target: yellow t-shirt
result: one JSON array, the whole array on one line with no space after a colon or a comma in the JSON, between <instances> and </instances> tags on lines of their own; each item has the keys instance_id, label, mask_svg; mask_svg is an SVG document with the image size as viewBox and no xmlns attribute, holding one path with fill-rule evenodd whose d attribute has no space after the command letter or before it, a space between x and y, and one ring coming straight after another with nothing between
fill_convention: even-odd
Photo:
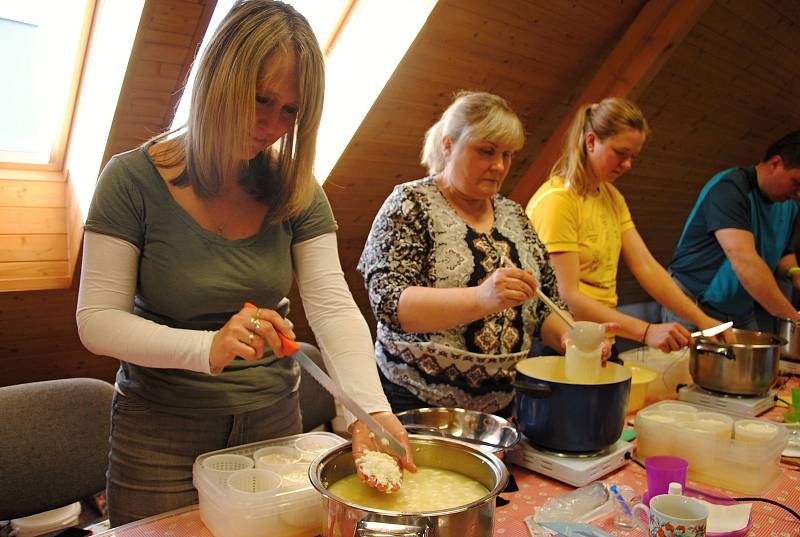
<instances>
[{"instance_id":1,"label":"yellow t-shirt","mask_svg":"<svg viewBox=\"0 0 800 537\"><path fill-rule=\"evenodd\" d=\"M597 192L582 197L564 187L564 179L554 175L540 187L528 203L526 213L531 220L537 233L550 253L575 252L579 253L579 290L587 296L613 308L617 306L616 278L621 246L621 234L634 226L628 207L621 193L609 183L601 183Z\"/></svg>"}]
</instances>

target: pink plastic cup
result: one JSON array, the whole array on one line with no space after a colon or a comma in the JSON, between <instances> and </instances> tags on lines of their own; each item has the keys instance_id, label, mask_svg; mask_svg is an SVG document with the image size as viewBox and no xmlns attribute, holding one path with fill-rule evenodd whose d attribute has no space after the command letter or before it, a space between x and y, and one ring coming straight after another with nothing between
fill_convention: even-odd
<instances>
[{"instance_id":1,"label":"pink plastic cup","mask_svg":"<svg viewBox=\"0 0 800 537\"><path fill-rule=\"evenodd\" d=\"M669 484L672 482L680 483L682 490L685 489L688 470L688 462L684 459L671 456L650 456L645 461L646 475L648 486L647 492L642 500L649 504L649 499L659 495L668 493Z\"/></svg>"}]
</instances>

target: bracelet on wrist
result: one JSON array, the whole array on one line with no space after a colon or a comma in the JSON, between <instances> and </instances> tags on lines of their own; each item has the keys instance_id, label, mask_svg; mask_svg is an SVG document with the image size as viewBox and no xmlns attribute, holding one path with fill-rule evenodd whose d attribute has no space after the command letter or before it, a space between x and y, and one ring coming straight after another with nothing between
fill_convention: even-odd
<instances>
[{"instance_id":1,"label":"bracelet on wrist","mask_svg":"<svg viewBox=\"0 0 800 537\"><path fill-rule=\"evenodd\" d=\"M792 266L787 269L786 274L787 277L790 281L794 276L795 274L800 273L800 267L796 266Z\"/></svg>"},{"instance_id":2,"label":"bracelet on wrist","mask_svg":"<svg viewBox=\"0 0 800 537\"><path fill-rule=\"evenodd\" d=\"M651 323L647 323L647 325L644 331L641 342L644 344L646 343L646 337L648 332L651 325Z\"/></svg>"}]
</instances>

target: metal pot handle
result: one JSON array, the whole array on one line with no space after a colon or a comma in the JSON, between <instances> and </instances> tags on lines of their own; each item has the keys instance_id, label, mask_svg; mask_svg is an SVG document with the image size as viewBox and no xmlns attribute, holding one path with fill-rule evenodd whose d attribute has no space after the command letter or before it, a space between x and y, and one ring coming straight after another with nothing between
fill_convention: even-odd
<instances>
[{"instance_id":1,"label":"metal pot handle","mask_svg":"<svg viewBox=\"0 0 800 537\"><path fill-rule=\"evenodd\" d=\"M711 342L701 342L696 344L695 349L698 352L709 352L715 354L721 355L730 360L735 360L735 356L732 350L723 345L715 344Z\"/></svg>"},{"instance_id":2,"label":"metal pot handle","mask_svg":"<svg viewBox=\"0 0 800 537\"><path fill-rule=\"evenodd\" d=\"M427 529L423 527L399 524L362 520L358 523L354 537L426 537L428 534Z\"/></svg>"},{"instance_id":3,"label":"metal pot handle","mask_svg":"<svg viewBox=\"0 0 800 537\"><path fill-rule=\"evenodd\" d=\"M542 399L550 397L552 393L552 389L549 385L540 383L533 383L520 380L512 380L511 385L519 392L534 398L538 398Z\"/></svg>"}]
</instances>

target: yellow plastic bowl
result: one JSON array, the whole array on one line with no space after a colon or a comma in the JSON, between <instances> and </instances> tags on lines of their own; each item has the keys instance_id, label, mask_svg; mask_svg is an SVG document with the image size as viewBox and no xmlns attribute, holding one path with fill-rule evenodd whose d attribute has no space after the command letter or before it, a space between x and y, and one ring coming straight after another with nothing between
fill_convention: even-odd
<instances>
[{"instance_id":1,"label":"yellow plastic bowl","mask_svg":"<svg viewBox=\"0 0 800 537\"><path fill-rule=\"evenodd\" d=\"M623 366L631 371L632 377L631 390L627 407L627 415L636 411L644 406L647 387L652 381L656 379L658 375L655 371L640 364L634 363L625 363Z\"/></svg>"}]
</instances>

